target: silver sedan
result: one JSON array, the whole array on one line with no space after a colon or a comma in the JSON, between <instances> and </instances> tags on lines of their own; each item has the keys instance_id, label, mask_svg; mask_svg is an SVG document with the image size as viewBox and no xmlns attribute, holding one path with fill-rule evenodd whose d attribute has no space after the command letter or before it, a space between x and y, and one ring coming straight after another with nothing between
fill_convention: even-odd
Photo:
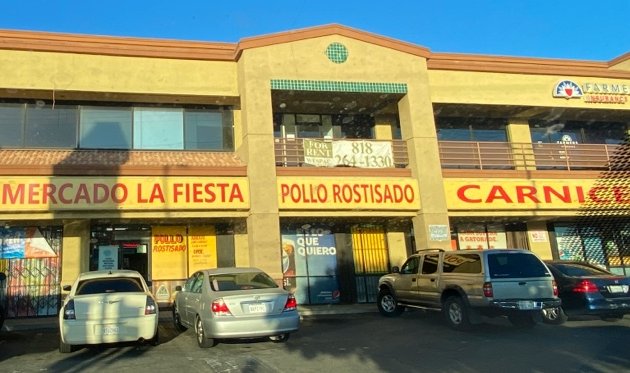
<instances>
[{"instance_id":1,"label":"silver sedan","mask_svg":"<svg viewBox=\"0 0 630 373\"><path fill-rule=\"evenodd\" d=\"M260 269L232 267L228 268L207 269L195 272L186 282L183 288L178 285L173 306L173 320L176 328L182 331L188 328L194 328L198 345L203 348L213 347L219 339L268 337L275 342L285 342L291 333L298 330L300 321L295 297L287 291L279 287L273 279Z\"/></svg>"}]
</instances>

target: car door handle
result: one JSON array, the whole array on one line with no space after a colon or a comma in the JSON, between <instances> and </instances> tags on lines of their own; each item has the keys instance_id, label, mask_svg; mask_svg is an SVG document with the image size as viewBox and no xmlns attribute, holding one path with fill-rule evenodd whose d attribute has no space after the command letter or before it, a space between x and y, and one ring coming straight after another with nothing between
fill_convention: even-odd
<instances>
[{"instance_id":1,"label":"car door handle","mask_svg":"<svg viewBox=\"0 0 630 373\"><path fill-rule=\"evenodd\" d=\"M525 285L528 283L526 282L519 282L519 285Z\"/></svg>"},{"instance_id":2,"label":"car door handle","mask_svg":"<svg viewBox=\"0 0 630 373\"><path fill-rule=\"evenodd\" d=\"M429 280L432 282L435 282L437 280L433 278Z\"/></svg>"},{"instance_id":3,"label":"car door handle","mask_svg":"<svg viewBox=\"0 0 630 373\"><path fill-rule=\"evenodd\" d=\"M412 278L412 282L416 282L417 278L413 277L415 278Z\"/></svg>"}]
</instances>

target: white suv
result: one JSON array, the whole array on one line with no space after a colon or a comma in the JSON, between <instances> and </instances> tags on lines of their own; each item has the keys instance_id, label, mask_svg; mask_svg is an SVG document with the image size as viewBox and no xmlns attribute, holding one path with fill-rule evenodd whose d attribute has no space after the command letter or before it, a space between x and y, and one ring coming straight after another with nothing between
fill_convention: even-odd
<instances>
[{"instance_id":1,"label":"white suv","mask_svg":"<svg viewBox=\"0 0 630 373\"><path fill-rule=\"evenodd\" d=\"M495 250L463 251L423 250L409 257L401 268L393 267L392 273L382 276L379 281L379 289L377 305L380 312L386 316L396 316L401 314L406 307L428 308L442 310L449 325L455 329L468 329L472 324L481 322L480 316L507 316L512 324L518 327L533 327L540 318L541 310L556 307L561 303L554 278L544 263L532 252L525 250Z\"/></svg>"}]
</instances>

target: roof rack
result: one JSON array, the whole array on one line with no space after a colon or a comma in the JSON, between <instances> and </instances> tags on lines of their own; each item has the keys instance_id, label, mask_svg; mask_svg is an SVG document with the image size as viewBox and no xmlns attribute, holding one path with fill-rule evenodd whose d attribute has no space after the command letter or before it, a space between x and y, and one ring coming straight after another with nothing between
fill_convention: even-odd
<instances>
[{"instance_id":1,"label":"roof rack","mask_svg":"<svg viewBox=\"0 0 630 373\"><path fill-rule=\"evenodd\" d=\"M445 252L445 250L440 248L430 248L428 249L420 249L415 251L418 252L433 251L444 252Z\"/></svg>"}]
</instances>

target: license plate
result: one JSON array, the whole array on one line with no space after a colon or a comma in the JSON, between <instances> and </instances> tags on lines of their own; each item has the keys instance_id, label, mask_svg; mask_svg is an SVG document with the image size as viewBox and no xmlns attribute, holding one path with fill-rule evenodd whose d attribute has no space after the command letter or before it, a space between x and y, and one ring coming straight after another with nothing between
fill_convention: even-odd
<instances>
[{"instance_id":1,"label":"license plate","mask_svg":"<svg viewBox=\"0 0 630 373\"><path fill-rule=\"evenodd\" d=\"M252 313L263 313L267 312L267 310L265 304L253 304L249 305L249 312Z\"/></svg>"},{"instance_id":2,"label":"license plate","mask_svg":"<svg viewBox=\"0 0 630 373\"><path fill-rule=\"evenodd\" d=\"M518 304L518 309L523 310L529 310L540 309L541 307L539 303L532 301L519 301Z\"/></svg>"},{"instance_id":3,"label":"license plate","mask_svg":"<svg viewBox=\"0 0 630 373\"><path fill-rule=\"evenodd\" d=\"M119 327L117 326L105 326L103 329L103 335L115 335L119 333Z\"/></svg>"},{"instance_id":4,"label":"license plate","mask_svg":"<svg viewBox=\"0 0 630 373\"><path fill-rule=\"evenodd\" d=\"M607 288L610 293L627 293L628 291L629 286L627 285L609 285Z\"/></svg>"}]
</instances>

